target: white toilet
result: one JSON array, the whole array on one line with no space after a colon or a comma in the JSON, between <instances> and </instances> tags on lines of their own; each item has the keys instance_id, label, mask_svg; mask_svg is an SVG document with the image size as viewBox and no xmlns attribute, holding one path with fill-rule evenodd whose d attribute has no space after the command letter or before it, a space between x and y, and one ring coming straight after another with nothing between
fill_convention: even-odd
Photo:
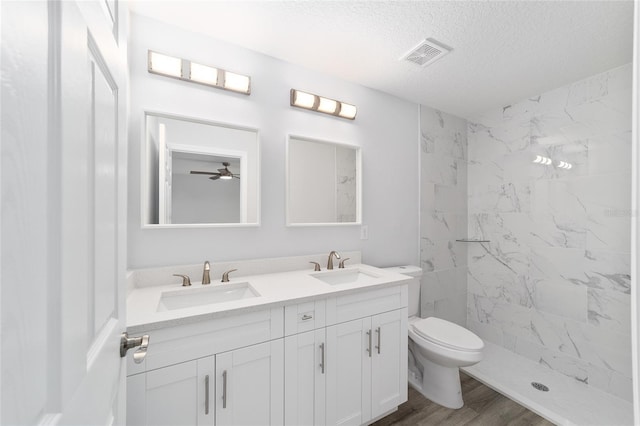
<instances>
[{"instance_id":1,"label":"white toilet","mask_svg":"<svg viewBox=\"0 0 640 426\"><path fill-rule=\"evenodd\" d=\"M409 284L408 334L409 338L409 367L408 378L409 384L430 400L448 408L460 409L463 405L460 383L459 367L474 365L482 359L483 341L473 333L465 328L451 322L433 317L423 319L417 316L419 311L420 301L420 278L422 274L421 268L413 266L400 266L389 269L395 272L411 276L413 280Z\"/></svg>"}]
</instances>

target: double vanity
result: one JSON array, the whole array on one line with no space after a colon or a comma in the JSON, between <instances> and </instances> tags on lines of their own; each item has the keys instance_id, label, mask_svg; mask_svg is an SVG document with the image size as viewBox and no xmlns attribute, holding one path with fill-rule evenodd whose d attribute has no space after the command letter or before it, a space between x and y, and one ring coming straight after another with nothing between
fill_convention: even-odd
<instances>
[{"instance_id":1,"label":"double vanity","mask_svg":"<svg viewBox=\"0 0 640 426\"><path fill-rule=\"evenodd\" d=\"M180 279L174 277L175 284L151 285L149 280L168 270L147 273L146 281L131 288L127 301L129 335L149 335L147 352L135 362L133 355L127 355L127 424L132 425L325 425L358 425L370 423L392 411L407 398L407 310L409 277L391 271L360 264L316 272L312 266L304 270L312 256L296 258L280 271L274 271L273 261L269 273L254 273L259 267L246 265L250 275L245 275L241 264L228 283L212 278L212 284L195 283L183 287Z\"/></svg>"}]
</instances>

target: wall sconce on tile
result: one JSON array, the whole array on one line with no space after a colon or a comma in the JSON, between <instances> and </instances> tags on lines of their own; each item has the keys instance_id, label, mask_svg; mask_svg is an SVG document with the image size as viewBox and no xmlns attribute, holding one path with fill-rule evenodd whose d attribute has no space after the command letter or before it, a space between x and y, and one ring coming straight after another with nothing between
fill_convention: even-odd
<instances>
[{"instance_id":1,"label":"wall sconce on tile","mask_svg":"<svg viewBox=\"0 0 640 426\"><path fill-rule=\"evenodd\" d=\"M212 87L249 95L251 91L251 81L250 77L221 69L201 64L184 59L174 57L149 50L148 53L148 72L151 73L170 77L185 81L188 81Z\"/></svg>"},{"instance_id":2,"label":"wall sconce on tile","mask_svg":"<svg viewBox=\"0 0 640 426\"><path fill-rule=\"evenodd\" d=\"M296 107L324 113L338 117L354 120L357 113L357 109L355 105L353 105L312 94L294 89L290 89L290 105Z\"/></svg>"}]
</instances>

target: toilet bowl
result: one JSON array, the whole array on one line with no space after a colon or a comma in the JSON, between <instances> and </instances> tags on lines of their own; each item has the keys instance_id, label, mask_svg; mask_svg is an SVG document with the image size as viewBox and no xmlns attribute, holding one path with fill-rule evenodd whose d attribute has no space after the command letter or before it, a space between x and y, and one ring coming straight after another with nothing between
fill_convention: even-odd
<instances>
[{"instance_id":1,"label":"toilet bowl","mask_svg":"<svg viewBox=\"0 0 640 426\"><path fill-rule=\"evenodd\" d=\"M408 331L409 341L408 380L410 385L423 395L432 401L449 408L460 409L463 405L459 373L459 367L469 366L481 361L484 344L482 340L472 332L454 323L435 317L423 318L417 317L420 301L420 278L423 270L414 266L403 266L388 269L414 277L409 284L409 312Z\"/></svg>"},{"instance_id":2,"label":"toilet bowl","mask_svg":"<svg viewBox=\"0 0 640 426\"><path fill-rule=\"evenodd\" d=\"M409 321L408 335L411 343L410 350L414 358L418 371L422 374L409 374L409 382L413 387L430 400L446 407L456 409L463 407L463 402L460 383L459 367L469 366L478 363L482 358L483 341L470 331L456 324L434 317L423 319L413 316Z\"/></svg>"}]
</instances>

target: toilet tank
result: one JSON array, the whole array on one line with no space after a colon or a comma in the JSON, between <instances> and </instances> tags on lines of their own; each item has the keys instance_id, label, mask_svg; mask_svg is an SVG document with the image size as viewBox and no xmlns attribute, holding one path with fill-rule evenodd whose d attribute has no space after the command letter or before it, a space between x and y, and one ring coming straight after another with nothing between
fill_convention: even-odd
<instances>
[{"instance_id":1,"label":"toilet tank","mask_svg":"<svg viewBox=\"0 0 640 426\"><path fill-rule=\"evenodd\" d=\"M422 270L419 266L407 265L402 266L396 266L383 269L413 277L409 283L408 308L408 313L409 317L419 315L420 305L420 294Z\"/></svg>"}]
</instances>

